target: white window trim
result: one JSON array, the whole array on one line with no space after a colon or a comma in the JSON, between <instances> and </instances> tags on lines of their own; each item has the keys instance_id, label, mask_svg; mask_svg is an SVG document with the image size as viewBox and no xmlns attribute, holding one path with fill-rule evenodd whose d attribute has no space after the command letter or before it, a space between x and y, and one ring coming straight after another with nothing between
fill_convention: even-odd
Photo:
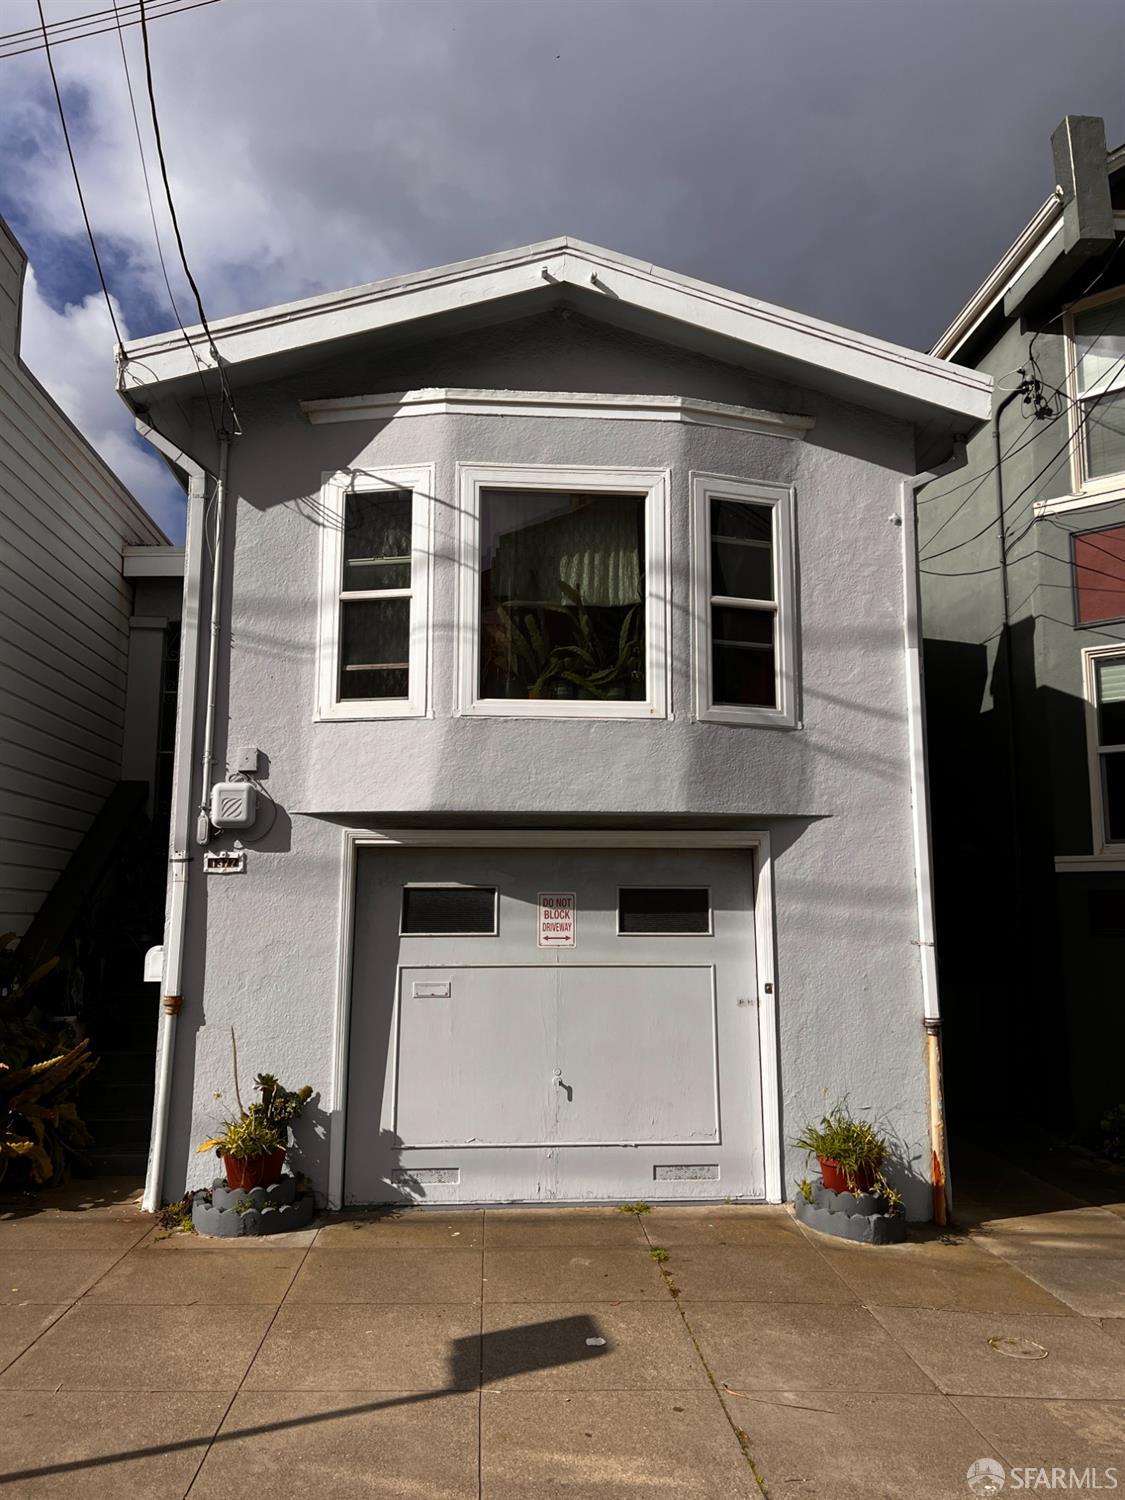
<instances>
[{"instance_id":1,"label":"white window trim","mask_svg":"<svg viewBox=\"0 0 1125 1500\"><path fill-rule=\"evenodd\" d=\"M1065 336L1066 392L1069 399L1068 418L1073 496L1046 502L1038 513L1045 514L1050 510L1062 509L1096 498L1109 500L1121 498L1125 492L1125 470L1094 478L1088 474L1083 413L1086 398L1081 395L1078 376L1079 354L1075 341L1074 319L1076 314L1098 306L1125 300L1125 287L1117 287L1076 301L1065 309L1063 323Z\"/></svg>"},{"instance_id":2,"label":"white window trim","mask_svg":"<svg viewBox=\"0 0 1125 1500\"><path fill-rule=\"evenodd\" d=\"M691 476L692 532L692 610L695 719L704 722L779 728L797 728L796 640L795 629L795 559L794 544L796 495L795 487L695 472ZM777 707L714 705L712 693L710 501L715 498L769 506L773 509L774 573L777 624L775 669L778 688Z\"/></svg>"},{"instance_id":3,"label":"white window trim","mask_svg":"<svg viewBox=\"0 0 1125 1500\"><path fill-rule=\"evenodd\" d=\"M458 665L458 714L466 716L561 719L665 719L669 711L670 644L668 586L668 513L669 471L653 469L457 464L461 516L459 614L457 633ZM481 699L478 694L480 634L480 495L483 488L523 489L645 494L645 614L647 699L643 701Z\"/></svg>"},{"instance_id":4,"label":"white window trim","mask_svg":"<svg viewBox=\"0 0 1125 1500\"><path fill-rule=\"evenodd\" d=\"M430 694L428 685L431 629L432 518L435 472L433 464L403 468L356 469L324 474L322 488L323 521L321 534L320 621L317 652L317 721L346 721L419 717L427 715ZM341 595L345 498L350 493L372 493L410 489L413 493L411 587L406 593L410 596L409 695L406 699L370 699L342 700L338 698L339 607Z\"/></svg>"},{"instance_id":5,"label":"white window trim","mask_svg":"<svg viewBox=\"0 0 1125 1500\"><path fill-rule=\"evenodd\" d=\"M1085 648L1082 653L1087 736L1088 768L1091 801L1092 839L1095 859L1120 861L1125 859L1125 840L1112 842L1106 840L1105 819L1097 714L1096 664L1099 659L1116 656L1125 657L1125 642L1114 645Z\"/></svg>"}]
</instances>

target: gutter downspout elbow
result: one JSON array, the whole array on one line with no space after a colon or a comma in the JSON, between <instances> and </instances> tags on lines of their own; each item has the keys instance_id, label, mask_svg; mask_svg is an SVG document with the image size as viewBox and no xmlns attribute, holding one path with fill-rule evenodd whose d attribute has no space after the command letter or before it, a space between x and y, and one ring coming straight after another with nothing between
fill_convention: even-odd
<instances>
[{"instance_id":1,"label":"gutter downspout elbow","mask_svg":"<svg viewBox=\"0 0 1125 1500\"><path fill-rule=\"evenodd\" d=\"M207 471L138 415L136 423L139 434L189 477L181 647L170 828L169 883L165 924L161 1014L151 1137L142 1208L152 1213L161 1207L178 1018L183 1003L182 988L190 862L189 845L192 796L192 769L196 708L199 623L202 582L204 517Z\"/></svg>"},{"instance_id":2,"label":"gutter downspout elbow","mask_svg":"<svg viewBox=\"0 0 1125 1500\"><path fill-rule=\"evenodd\" d=\"M942 1043L940 1003L936 962L932 846L928 789L920 585L917 539L917 490L965 464L965 444L959 443L951 460L931 471L920 473L902 481L902 510L907 714L918 933L916 940L920 956L923 1021L927 1066L933 1219L938 1225L947 1224L951 1205L942 1075Z\"/></svg>"}]
</instances>

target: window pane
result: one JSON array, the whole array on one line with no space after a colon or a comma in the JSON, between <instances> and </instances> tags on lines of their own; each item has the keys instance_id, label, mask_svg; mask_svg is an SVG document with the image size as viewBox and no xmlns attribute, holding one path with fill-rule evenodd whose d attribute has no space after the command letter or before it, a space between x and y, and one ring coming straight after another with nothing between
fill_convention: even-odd
<instances>
[{"instance_id":1,"label":"window pane","mask_svg":"<svg viewBox=\"0 0 1125 1500\"><path fill-rule=\"evenodd\" d=\"M496 888L448 887L404 887L403 894L401 930L403 934L493 934L496 930Z\"/></svg>"},{"instance_id":2,"label":"window pane","mask_svg":"<svg viewBox=\"0 0 1125 1500\"><path fill-rule=\"evenodd\" d=\"M775 617L772 612L712 606L712 701L718 705L776 706L775 655L774 637Z\"/></svg>"},{"instance_id":3,"label":"window pane","mask_svg":"<svg viewBox=\"0 0 1125 1500\"><path fill-rule=\"evenodd\" d=\"M1125 618L1125 526L1074 535L1074 553L1077 611L1077 623L1082 624Z\"/></svg>"},{"instance_id":4,"label":"window pane","mask_svg":"<svg viewBox=\"0 0 1125 1500\"><path fill-rule=\"evenodd\" d=\"M340 674L339 697L343 699L373 699L404 698L408 696L410 599L344 601L341 606L340 637Z\"/></svg>"},{"instance_id":5,"label":"window pane","mask_svg":"<svg viewBox=\"0 0 1125 1500\"><path fill-rule=\"evenodd\" d=\"M623 934L642 933L694 934L708 933L710 929L709 889L705 888L626 888L619 890L618 932Z\"/></svg>"},{"instance_id":6,"label":"window pane","mask_svg":"<svg viewBox=\"0 0 1125 1500\"><path fill-rule=\"evenodd\" d=\"M1125 655L1095 659L1095 679L1098 710L1098 737L1100 745L1125 745Z\"/></svg>"},{"instance_id":7,"label":"window pane","mask_svg":"<svg viewBox=\"0 0 1125 1500\"><path fill-rule=\"evenodd\" d=\"M344 526L344 572L342 587L344 592L408 588L411 582L412 514L412 493L406 491L350 494L346 496Z\"/></svg>"},{"instance_id":8,"label":"window pane","mask_svg":"<svg viewBox=\"0 0 1125 1500\"><path fill-rule=\"evenodd\" d=\"M1074 316L1074 337L1078 390L1084 394L1098 394L1125 385L1125 298L1090 308Z\"/></svg>"},{"instance_id":9,"label":"window pane","mask_svg":"<svg viewBox=\"0 0 1125 1500\"><path fill-rule=\"evenodd\" d=\"M1089 477L1101 477L1125 471L1125 392L1116 392L1080 402L1080 411L1085 414L1084 433L1086 448L1086 466Z\"/></svg>"},{"instance_id":10,"label":"window pane","mask_svg":"<svg viewBox=\"0 0 1125 1500\"><path fill-rule=\"evenodd\" d=\"M773 573L772 507L711 499L711 594L773 601L775 597Z\"/></svg>"},{"instance_id":11,"label":"window pane","mask_svg":"<svg viewBox=\"0 0 1125 1500\"><path fill-rule=\"evenodd\" d=\"M1103 797L1106 840L1115 842L1125 841L1125 753L1112 753L1101 756L1103 775Z\"/></svg>"},{"instance_id":12,"label":"window pane","mask_svg":"<svg viewBox=\"0 0 1125 1500\"><path fill-rule=\"evenodd\" d=\"M481 495L481 630L480 693L485 698L548 698L610 701L645 699L644 536L645 496L484 489Z\"/></svg>"}]
</instances>

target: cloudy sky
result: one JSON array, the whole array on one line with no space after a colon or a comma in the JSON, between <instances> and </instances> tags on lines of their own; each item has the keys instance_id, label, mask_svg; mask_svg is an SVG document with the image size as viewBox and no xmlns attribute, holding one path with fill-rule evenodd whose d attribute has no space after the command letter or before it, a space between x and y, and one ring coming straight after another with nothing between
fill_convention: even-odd
<instances>
[{"instance_id":1,"label":"cloudy sky","mask_svg":"<svg viewBox=\"0 0 1125 1500\"><path fill-rule=\"evenodd\" d=\"M1125 15L1117 0L567 0L226 0L150 23L156 94L177 211L209 318L567 233L908 345L927 347L1053 187L1049 134L1066 111L1104 115L1111 147L1125 139ZM182 534L182 503L162 468L137 442L113 387L112 336L86 243L43 51L0 60L0 208L30 255L23 328L23 357L170 535ZM115 32L57 47L54 56L91 219L126 337L143 335L174 323L156 255L118 37ZM172 285L185 321L194 321L155 176L139 30L123 33ZM36 26L35 0L1 0L0 31ZM102 8L109 0L43 0L48 23Z\"/></svg>"}]
</instances>

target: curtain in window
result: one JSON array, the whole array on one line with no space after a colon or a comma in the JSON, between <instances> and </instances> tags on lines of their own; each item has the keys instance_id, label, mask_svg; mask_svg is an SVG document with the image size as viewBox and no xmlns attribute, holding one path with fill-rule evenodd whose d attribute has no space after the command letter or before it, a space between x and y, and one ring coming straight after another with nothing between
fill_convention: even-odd
<instances>
[{"instance_id":1,"label":"curtain in window","mask_svg":"<svg viewBox=\"0 0 1125 1500\"><path fill-rule=\"evenodd\" d=\"M561 582L578 591L586 605L618 607L634 604L641 596L642 564L638 522L639 506L635 496L602 496L566 514L500 534L497 538L491 578L493 598L536 603L566 603Z\"/></svg>"}]
</instances>

